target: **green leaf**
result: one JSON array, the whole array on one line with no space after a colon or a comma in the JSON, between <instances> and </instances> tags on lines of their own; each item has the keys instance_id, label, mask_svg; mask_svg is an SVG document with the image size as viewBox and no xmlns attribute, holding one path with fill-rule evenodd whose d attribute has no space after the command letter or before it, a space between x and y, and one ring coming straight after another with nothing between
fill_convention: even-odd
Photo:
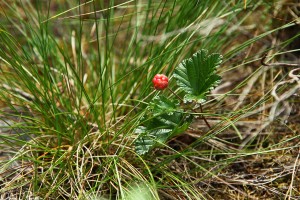
<instances>
[{"instance_id":1,"label":"green leaf","mask_svg":"<svg viewBox=\"0 0 300 200\"><path fill-rule=\"evenodd\" d=\"M178 107L180 104L179 105L179 100L175 99L170 99L164 96L156 96L150 103L149 105L152 110L154 115L159 115L163 113L172 113L178 111Z\"/></svg>"},{"instance_id":2,"label":"green leaf","mask_svg":"<svg viewBox=\"0 0 300 200\"><path fill-rule=\"evenodd\" d=\"M216 72L216 68L221 64L222 60L222 55L215 53L209 55L207 50L202 49L196 53L190 58L183 60L175 70L174 76L177 80L177 85L187 94L183 97L185 101L195 101L199 103L204 102L207 93L217 85L220 81L221 77L215 74Z\"/></svg>"},{"instance_id":3,"label":"green leaf","mask_svg":"<svg viewBox=\"0 0 300 200\"><path fill-rule=\"evenodd\" d=\"M149 104L150 112L146 117L146 119L143 125L138 127L134 132L139 135L135 142L135 147L138 154L142 155L148 152L153 148L160 146L166 143L168 139L173 137L184 132L189 126L192 120L192 116L181 112L181 110L177 108L180 103L176 100L170 100L163 96L160 96L153 99Z\"/></svg>"},{"instance_id":4,"label":"green leaf","mask_svg":"<svg viewBox=\"0 0 300 200\"><path fill-rule=\"evenodd\" d=\"M171 115L165 114L158 117L153 118L149 123L144 126L139 126L136 131L139 135L135 142L136 152L141 155L147 153L151 149L166 143L167 140L185 131L189 126L191 122L192 118L188 117L181 113L174 113Z\"/></svg>"}]
</instances>

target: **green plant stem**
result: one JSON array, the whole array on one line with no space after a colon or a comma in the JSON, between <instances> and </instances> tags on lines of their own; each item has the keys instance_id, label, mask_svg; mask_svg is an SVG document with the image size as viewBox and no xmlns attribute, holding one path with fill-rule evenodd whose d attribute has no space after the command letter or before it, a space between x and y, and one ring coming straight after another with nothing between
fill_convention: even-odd
<instances>
[{"instance_id":1,"label":"green plant stem","mask_svg":"<svg viewBox=\"0 0 300 200\"><path fill-rule=\"evenodd\" d=\"M169 88L167 89L179 99L183 102L184 102L182 98ZM208 127L210 130L211 128L211 127L203 114L202 116L201 114L202 118ZM200 106L201 113L203 113L203 109L201 103L200 104L199 102ZM195 109L194 109L190 107L192 111L196 113Z\"/></svg>"}]
</instances>

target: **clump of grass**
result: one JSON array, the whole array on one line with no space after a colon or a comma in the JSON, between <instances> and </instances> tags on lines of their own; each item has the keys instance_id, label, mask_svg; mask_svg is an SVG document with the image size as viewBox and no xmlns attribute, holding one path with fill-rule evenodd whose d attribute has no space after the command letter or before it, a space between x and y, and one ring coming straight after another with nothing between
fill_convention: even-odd
<instances>
[{"instance_id":1,"label":"clump of grass","mask_svg":"<svg viewBox=\"0 0 300 200\"><path fill-rule=\"evenodd\" d=\"M144 193L146 199L217 199L223 197L234 199L238 196L242 198L297 198L299 192L294 186L300 183L297 178L298 158L298 143L297 106L298 102L294 95L298 93L299 83L297 70L290 76L291 68L271 67L281 55L290 55L293 51L283 48L295 40L299 35L280 41L276 34L296 25L293 18L276 25L270 23L278 16L277 9L284 8L286 2L248 1L225 2L211 1L91 1L81 3L58 1L16 1L12 4L1 2L0 49L0 67L1 108L1 142L1 148L0 189L1 198L24 198L33 197L68 199L123 199L134 198L135 192ZM200 119L183 135L173 139L161 149L157 149L143 157L135 153L133 143L136 138L134 130L139 126L147 105L157 94L151 86L151 78L158 73L172 74L175 66L201 48L223 53L225 61L219 70L224 81L211 95L205 106L205 115L213 126L209 131ZM262 61L269 61L266 67ZM262 25L256 23L258 18ZM3 134L4 128L9 129Z\"/></svg>"}]
</instances>

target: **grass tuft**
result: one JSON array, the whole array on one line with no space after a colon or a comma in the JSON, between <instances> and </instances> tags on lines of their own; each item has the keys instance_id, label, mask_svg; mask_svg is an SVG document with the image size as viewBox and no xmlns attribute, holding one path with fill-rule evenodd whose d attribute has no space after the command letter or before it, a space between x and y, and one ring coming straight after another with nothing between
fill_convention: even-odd
<instances>
[{"instance_id":1,"label":"grass tuft","mask_svg":"<svg viewBox=\"0 0 300 200\"><path fill-rule=\"evenodd\" d=\"M299 84L299 42L298 6L296 2L282 0L276 1L253 0L241 1L212 1L208 0L194 1L187 0L175 1L125 1L121 0L103 1L43 1L34 0L30 1L0 1L0 199L38 197L48 199L297 199L300 195L299 186ZM208 129L202 119L196 120L186 132L170 140L163 146L142 157L134 151L135 129L142 123L148 103L160 93L152 89L151 80L156 73L164 73L170 77L170 88L175 87L175 80L171 77L175 69L182 60L191 56L200 49L204 49L224 55L224 61L218 69L223 81L210 95L204 106L205 116L212 128ZM172 98L172 93L166 93Z\"/></svg>"}]
</instances>

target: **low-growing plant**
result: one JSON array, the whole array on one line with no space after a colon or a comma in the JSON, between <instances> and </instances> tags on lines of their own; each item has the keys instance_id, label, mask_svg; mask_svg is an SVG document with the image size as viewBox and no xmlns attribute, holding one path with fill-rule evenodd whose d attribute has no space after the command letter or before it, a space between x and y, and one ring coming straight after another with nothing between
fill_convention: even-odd
<instances>
[{"instance_id":1,"label":"low-growing plant","mask_svg":"<svg viewBox=\"0 0 300 200\"><path fill-rule=\"evenodd\" d=\"M207 93L217 85L220 81L221 77L216 74L216 68L222 63L222 55L215 53L209 55L208 50L202 49L196 53L190 58L183 60L175 69L174 77L179 87L179 93L184 93L183 99L169 88L168 87L168 78L164 75L159 74L155 75L152 82L155 89L162 90L168 88L171 93L174 94L173 98L169 98L162 94L157 95L149 104L141 125L136 130L138 137L135 142L136 149L137 153L142 155L148 152L152 148L166 143L166 141L177 135L181 134L188 128L192 121L195 114L194 109L199 106L202 112L201 103L205 103ZM183 104L193 105L183 108L180 106ZM209 127L210 127L204 116L203 118Z\"/></svg>"}]
</instances>

